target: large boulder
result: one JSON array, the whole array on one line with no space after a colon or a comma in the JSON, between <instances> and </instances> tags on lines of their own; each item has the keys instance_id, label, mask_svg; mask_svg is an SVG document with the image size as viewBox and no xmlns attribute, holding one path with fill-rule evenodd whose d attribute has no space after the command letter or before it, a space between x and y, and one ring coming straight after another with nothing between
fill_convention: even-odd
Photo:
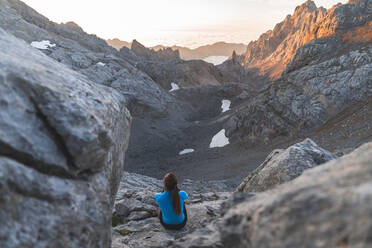
<instances>
[{"instance_id":1,"label":"large boulder","mask_svg":"<svg viewBox=\"0 0 372 248\"><path fill-rule=\"evenodd\" d=\"M239 186L237 190L239 192L257 192L264 191L282 183L292 180L302 174L307 169L312 168L336 158L333 154L323 149L310 139L305 140L292 146L284 150L278 149L273 151L265 160L261 165L248 176L244 180Z\"/></svg>"},{"instance_id":2,"label":"large boulder","mask_svg":"<svg viewBox=\"0 0 372 248\"><path fill-rule=\"evenodd\" d=\"M125 153L129 140L131 117L126 107L124 97L114 89L93 83L86 78L43 54L22 41L8 34L0 28L0 207L0 247L109 247L111 239L111 212L123 170Z\"/></svg>"},{"instance_id":3,"label":"large boulder","mask_svg":"<svg viewBox=\"0 0 372 248\"><path fill-rule=\"evenodd\" d=\"M364 145L347 155L307 171L297 178L274 189L259 193L254 196L248 195L238 204L229 209L222 219L215 225L205 230L190 234L169 247L234 247L238 248L261 247L346 247L371 247L372 243L371 231L372 227L372 142Z\"/></svg>"}]
</instances>

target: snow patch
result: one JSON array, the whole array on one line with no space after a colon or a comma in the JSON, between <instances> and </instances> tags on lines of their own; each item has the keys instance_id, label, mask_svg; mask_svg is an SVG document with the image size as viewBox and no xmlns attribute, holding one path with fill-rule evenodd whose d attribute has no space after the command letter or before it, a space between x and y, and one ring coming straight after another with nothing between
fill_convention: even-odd
<instances>
[{"instance_id":1,"label":"snow patch","mask_svg":"<svg viewBox=\"0 0 372 248\"><path fill-rule=\"evenodd\" d=\"M101 66L105 66L105 63L101 62L98 62L97 65Z\"/></svg>"},{"instance_id":2,"label":"snow patch","mask_svg":"<svg viewBox=\"0 0 372 248\"><path fill-rule=\"evenodd\" d=\"M185 154L194 152L194 149L185 149L181 151L180 150L179 155L184 155Z\"/></svg>"},{"instance_id":3,"label":"snow patch","mask_svg":"<svg viewBox=\"0 0 372 248\"><path fill-rule=\"evenodd\" d=\"M57 46L55 45L57 44L53 44L48 40L44 40L42 41L35 41L31 42L31 46L35 47L35 48L44 50L49 48Z\"/></svg>"},{"instance_id":4,"label":"snow patch","mask_svg":"<svg viewBox=\"0 0 372 248\"><path fill-rule=\"evenodd\" d=\"M227 111L230 110L231 101L229 100L224 99L223 101L222 99L222 106L221 104L222 112L222 113Z\"/></svg>"},{"instance_id":5,"label":"snow patch","mask_svg":"<svg viewBox=\"0 0 372 248\"><path fill-rule=\"evenodd\" d=\"M222 147L223 147L229 144L229 140L225 135L225 129L223 129L219 132L213 137L209 146L209 148Z\"/></svg>"},{"instance_id":6,"label":"snow patch","mask_svg":"<svg viewBox=\"0 0 372 248\"><path fill-rule=\"evenodd\" d=\"M177 84L172 82L171 85L172 89L168 91L170 92L175 91L180 89L178 85Z\"/></svg>"}]
</instances>

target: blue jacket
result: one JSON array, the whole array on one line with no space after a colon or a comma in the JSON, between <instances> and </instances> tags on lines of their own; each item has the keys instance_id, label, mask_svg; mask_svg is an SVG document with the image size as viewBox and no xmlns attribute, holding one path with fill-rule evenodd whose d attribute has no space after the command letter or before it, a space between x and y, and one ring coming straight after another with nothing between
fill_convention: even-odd
<instances>
[{"instance_id":1,"label":"blue jacket","mask_svg":"<svg viewBox=\"0 0 372 248\"><path fill-rule=\"evenodd\" d=\"M155 194L155 199L161 210L162 214L162 219L164 223L169 224L179 224L183 222L185 218L183 211L184 206L184 202L188 197L187 193L183 191L179 191L180 200L181 208L181 214L182 215L178 216L177 215L173 209L172 202L172 194L167 191L162 192L164 193L159 193Z\"/></svg>"}]
</instances>

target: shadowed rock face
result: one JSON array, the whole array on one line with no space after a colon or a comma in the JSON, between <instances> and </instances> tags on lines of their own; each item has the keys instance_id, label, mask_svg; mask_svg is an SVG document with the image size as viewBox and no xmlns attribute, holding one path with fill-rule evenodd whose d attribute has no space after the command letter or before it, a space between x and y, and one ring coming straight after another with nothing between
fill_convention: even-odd
<instances>
[{"instance_id":1,"label":"shadowed rock face","mask_svg":"<svg viewBox=\"0 0 372 248\"><path fill-rule=\"evenodd\" d=\"M86 33L79 27L75 24L58 24L50 21L20 1L14 0L0 0L0 26L9 33L21 39L25 40L29 44L34 41L48 40L56 46L51 49L41 50L48 56L76 71L80 72L94 82L102 84L118 89L126 98L129 104L129 110L133 112L137 115L143 115L166 116L168 112L172 112L168 106L169 102L176 109L180 104L155 83L148 75L137 69L129 62L120 58L120 54L113 48L107 45L105 41L94 35L90 35ZM136 107L144 109L141 111L132 111Z\"/></svg>"},{"instance_id":2,"label":"shadowed rock face","mask_svg":"<svg viewBox=\"0 0 372 248\"><path fill-rule=\"evenodd\" d=\"M246 101L229 120L225 125L227 135L233 139L254 143L266 142L270 139L279 136L296 136L300 133L307 132L319 127L349 106L356 102L365 103L372 95L371 85L372 77L372 47L368 37L362 33L370 24L369 22L372 18L372 5L370 0L366 0L344 5L338 5L329 10L316 9L310 0L296 9L295 14L276 26L274 30L269 32L271 38L263 37L250 45L252 54L245 57L249 62L246 66L261 70L255 63L264 63L265 59L284 66L279 70L283 73L280 78L264 89L257 96ZM230 68L240 69L246 67L240 57L236 56L233 60L225 63L218 67L224 72ZM295 41L297 45L291 47L287 43ZM279 44L273 37L281 37ZM285 26L296 29L289 32ZM350 38L351 34L361 37ZM315 23L308 23L304 18ZM287 60L282 55L289 56ZM270 75L268 70L264 75Z\"/></svg>"},{"instance_id":3,"label":"shadowed rock face","mask_svg":"<svg viewBox=\"0 0 372 248\"><path fill-rule=\"evenodd\" d=\"M0 247L109 247L111 237L110 227L111 223L110 215L124 166L125 151L129 142L131 116L125 106L125 99L120 93L111 88L93 83L82 75L51 59L22 41L0 29L0 186Z\"/></svg>"},{"instance_id":4,"label":"shadowed rock face","mask_svg":"<svg viewBox=\"0 0 372 248\"><path fill-rule=\"evenodd\" d=\"M176 59L180 59L179 51L177 50L173 50L170 48L164 48L156 51L152 49L147 48L137 41L135 40L134 39L131 45L131 50L137 55L144 58L152 60L165 60Z\"/></svg>"},{"instance_id":5,"label":"shadowed rock face","mask_svg":"<svg viewBox=\"0 0 372 248\"><path fill-rule=\"evenodd\" d=\"M171 83L175 83L180 86L189 86L212 85L220 85L223 81L223 74L215 67L213 65L201 60L195 60L185 61L180 59L178 50L173 51L171 48L166 48L155 51L154 49L147 48L135 40L132 43L131 49L122 48L121 53L122 57L133 62L137 68L145 72L156 82L163 88L166 90L171 90Z\"/></svg>"},{"instance_id":6,"label":"shadowed rock face","mask_svg":"<svg viewBox=\"0 0 372 248\"><path fill-rule=\"evenodd\" d=\"M275 190L264 193L253 200L241 204L230 210L224 218L221 230L231 230L222 234L222 244L231 245L237 247L254 247L259 244L266 246L287 247L293 246L312 247L315 241L322 247L335 247L341 245L367 247L371 245L371 233L372 223L365 219L370 219L371 209L371 152L372 144L368 143L351 154L308 171L291 183L282 186ZM236 222L235 229L231 227L233 218ZM250 229L251 223L255 223L256 229ZM237 241L232 238L241 236ZM248 232L242 231L249 227Z\"/></svg>"},{"instance_id":7,"label":"shadowed rock face","mask_svg":"<svg viewBox=\"0 0 372 248\"><path fill-rule=\"evenodd\" d=\"M302 174L307 169L317 166L336 158L331 153L323 149L310 139L307 139L302 142L296 144L284 150L274 150L259 167L248 176L238 187L237 192L259 192L264 191L282 183L290 181Z\"/></svg>"},{"instance_id":8,"label":"shadowed rock face","mask_svg":"<svg viewBox=\"0 0 372 248\"><path fill-rule=\"evenodd\" d=\"M84 75L93 82L109 86L118 90L127 99L127 106L133 117L133 125L126 163L128 170L150 174L149 165L160 175L159 168L164 165L169 165L168 158L178 157L179 152L190 140L194 141L200 137L198 133L189 132L188 127L196 125L187 121L201 116L199 112L200 107L209 111L208 116L217 116L220 112L220 101L225 97L222 93L217 96L212 95L216 90L210 91L212 101L208 98L200 99L199 95L191 98L192 102L185 101L186 97L179 97L173 92L169 92L171 80L175 82L189 82L189 84L214 84L219 87L218 72L213 65L200 61L185 62L179 59L173 66L173 60L164 60L162 64L158 59L149 60L138 56L129 49L123 49L119 52L94 35L89 35L74 23L60 24L53 23L20 1L14 0L0 0L0 27L29 44L33 42L46 40L56 46L40 51L64 65ZM155 65L148 70L155 73L151 76L157 79L157 83L145 72L138 68L140 63L147 64L146 60ZM208 143L212 133L204 139ZM204 106L205 103L213 103L209 106ZM194 98L198 100L199 104L195 104ZM169 73L167 78L162 73ZM166 79L162 85L162 79ZM207 125L204 129L209 129Z\"/></svg>"},{"instance_id":9,"label":"shadowed rock face","mask_svg":"<svg viewBox=\"0 0 372 248\"><path fill-rule=\"evenodd\" d=\"M154 193L161 191L163 182L154 178L126 172L117 196L113 216L116 222L113 228L113 248L130 247L172 247L176 248L207 247L211 248L234 247L313 247L315 240L319 247L336 247L341 244L358 247L367 247L371 245L370 232L372 224L369 220L371 216L372 182L371 152L372 143L367 143L349 154L337 159L332 154L316 145L313 141L307 139L281 151L273 151L262 165L254 172L247 182L243 182L240 190L249 191L253 188L261 193L231 192L230 186L224 181L216 181L202 182L188 179L178 187L189 193L190 197L186 202L186 206L189 211L189 221L185 228L179 231L167 231L160 224L155 212L157 205L154 199ZM284 179L278 183L271 180L275 175ZM255 184L257 176L261 178L261 185Z\"/></svg>"},{"instance_id":10,"label":"shadowed rock face","mask_svg":"<svg viewBox=\"0 0 372 248\"><path fill-rule=\"evenodd\" d=\"M50 21L20 1L14 0L0 0L0 27L4 28L7 32L25 41L29 44L34 41L48 40L56 46L41 51L48 56L74 70L86 76L91 81L117 89L127 99L127 107L132 114L135 127L132 131L130 146L128 153L128 158L134 158L139 154L147 157L148 162L158 155L160 161L169 153L176 153L177 145L182 139L183 133L180 127L184 122L190 108L188 104L177 100L170 93L155 82L144 72L136 68L135 64L139 57L132 53L135 60L125 59L120 52L109 46L101 39L93 35L89 35L76 25L71 23L63 24L57 24ZM134 159L125 161L133 168L138 166L139 162ZM153 130L153 126L160 127Z\"/></svg>"},{"instance_id":11,"label":"shadowed rock face","mask_svg":"<svg viewBox=\"0 0 372 248\"><path fill-rule=\"evenodd\" d=\"M170 247L208 247L212 248L223 247L312 247L336 247L340 246L359 247L368 247L372 245L371 234L372 178L372 143L367 143L353 152L338 159L308 170L291 182L285 183L275 189L252 195L237 194L233 199L227 201L232 206L221 219L203 229L197 231L173 243Z\"/></svg>"}]
</instances>

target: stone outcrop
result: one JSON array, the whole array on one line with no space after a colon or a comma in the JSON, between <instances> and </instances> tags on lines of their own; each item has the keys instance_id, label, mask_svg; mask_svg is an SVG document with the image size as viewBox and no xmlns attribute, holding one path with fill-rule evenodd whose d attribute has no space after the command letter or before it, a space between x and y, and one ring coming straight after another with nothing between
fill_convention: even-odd
<instances>
[{"instance_id":1,"label":"stone outcrop","mask_svg":"<svg viewBox=\"0 0 372 248\"><path fill-rule=\"evenodd\" d=\"M157 205L154 198L155 193L161 192L163 187L163 181L153 178L133 173L125 173L116 200L115 207L113 213L113 248L134 247L141 247L145 248L156 247L164 247L175 240L180 238L197 229L204 227L220 215L220 204L229 197L232 188L223 181L202 181L186 180L178 187L182 190L185 190L189 195L189 199L186 201L188 213L188 223L186 227L179 231L167 231L161 225L157 216Z\"/></svg>"},{"instance_id":2,"label":"stone outcrop","mask_svg":"<svg viewBox=\"0 0 372 248\"><path fill-rule=\"evenodd\" d=\"M128 109L136 115L142 115L166 116L169 110L168 103L177 108L180 104L168 94L145 73L137 69L128 61L121 59L120 54L113 48L107 45L105 41L94 35L90 35L86 33L76 24L69 23L65 24L59 24L52 22L29 7L22 2L17 0L0 0L0 26L9 33L29 43L36 41L47 40L56 45L52 48L41 51L48 56L66 65L70 68L83 74L96 83L103 84L118 89L128 100Z\"/></svg>"},{"instance_id":3,"label":"stone outcrop","mask_svg":"<svg viewBox=\"0 0 372 248\"><path fill-rule=\"evenodd\" d=\"M161 191L163 181L132 173L126 173L117 195L113 218L116 222L113 228L113 248L130 247L172 247L176 248L207 247L211 248L230 247L314 247L335 247L340 246L367 247L371 245L371 234L372 222L370 222L372 193L371 176L372 143L367 143L349 154L337 159L331 154L307 139L273 156L274 152L267 157L265 166L260 166L251 179L258 175L267 175L264 170L286 168L278 173L285 176L283 182L277 183L275 189L271 180L262 180L262 184L256 193L251 193L246 183L244 192L231 193L231 187L223 181L202 182L189 180L180 185L181 189L189 193L190 197L186 202L186 206L189 211L189 223L181 231L167 231L160 224L155 211L157 207L153 197L155 193Z\"/></svg>"},{"instance_id":4,"label":"stone outcrop","mask_svg":"<svg viewBox=\"0 0 372 248\"><path fill-rule=\"evenodd\" d=\"M159 63L158 61L154 62L154 61L145 60L137 63L136 67L144 71L156 82L163 88L168 91L172 89L171 84L174 83L181 87L199 86L214 85L221 85L223 82L223 76L219 70L213 65L208 63L201 60L193 60L189 61L179 60L168 60L168 61Z\"/></svg>"},{"instance_id":5,"label":"stone outcrop","mask_svg":"<svg viewBox=\"0 0 372 248\"><path fill-rule=\"evenodd\" d=\"M9 33L29 43L46 40L56 45L40 51L57 61L86 76L91 81L117 89L127 99L127 106L133 117L133 126L126 161L126 169L133 171L150 173L147 167L150 163L160 175L159 168L165 164L170 164L166 161L169 157L178 156L179 149L184 146L189 135L183 130L194 124L186 122L193 110L189 103L178 99L169 91L171 82L178 82L184 79L194 83L199 81L204 84L219 84L219 82L211 73L214 69L213 65L200 61L184 66L181 60L174 65L168 60L150 60L137 55L129 49L118 51L107 45L105 41L93 35L88 34L75 24L71 23L63 24L58 24L50 21L20 1L16 0L0 0L0 26ZM153 67L148 67L149 71L140 68L142 63L154 63ZM154 77L158 75L163 75L164 72L169 73L169 77ZM165 78L169 84L162 83L161 78ZM154 82L153 78L159 80ZM138 166L138 164L147 166Z\"/></svg>"},{"instance_id":6,"label":"stone outcrop","mask_svg":"<svg viewBox=\"0 0 372 248\"><path fill-rule=\"evenodd\" d=\"M56 45L48 49L40 50L44 54L63 64L77 72L84 75L91 81L117 89L126 98L127 106L133 117L133 127L126 162L127 168L138 168L137 164L141 162L137 160L139 154L148 161L152 161L155 165L159 164L171 154L176 154L184 135L181 129L190 108L189 104L178 100L166 90L152 80L150 76L135 67L136 61L140 61L139 57L132 53L134 60L127 59L119 52L107 45L105 41L94 35L87 34L74 23L58 24L50 21L20 1L16 0L0 0L0 25L7 33L12 34L30 44L35 41L47 40Z\"/></svg>"},{"instance_id":7,"label":"stone outcrop","mask_svg":"<svg viewBox=\"0 0 372 248\"><path fill-rule=\"evenodd\" d=\"M163 60L180 59L179 51L177 50L173 50L170 48L163 48L156 51L150 48L147 48L136 40L133 40L131 44L131 50L138 56L143 57L147 59L154 60Z\"/></svg>"},{"instance_id":8,"label":"stone outcrop","mask_svg":"<svg viewBox=\"0 0 372 248\"><path fill-rule=\"evenodd\" d=\"M111 46L118 50L118 51L123 47L125 47L130 48L131 46L131 42L129 42L123 41L117 38L112 38L114 39L110 39L106 40L106 43Z\"/></svg>"},{"instance_id":9,"label":"stone outcrop","mask_svg":"<svg viewBox=\"0 0 372 248\"><path fill-rule=\"evenodd\" d=\"M367 36L362 35L362 31L372 18L372 5L370 0L364 0L336 6L329 10L315 8L313 2L309 1L297 8L294 15L288 18L269 33L272 37L281 36L282 42L271 41L271 38L263 38L250 45L252 54L245 57L249 61L249 65L254 64L257 59L260 63L266 59L285 66L280 69L282 73L280 79L265 87L258 96L245 101L225 125L227 135L233 139L254 143L264 142L279 136L293 137L303 132L307 133L323 125L332 118L356 102L365 104L372 95L371 85L372 75L372 47ZM234 68L245 67L242 61L235 63L229 61L218 67L225 72L230 64L234 64ZM360 39L348 40L352 32L361 35ZM288 41L296 41L297 45L293 46L288 45ZM289 56L288 60L284 60L279 53ZM311 20L316 23L311 24L301 19ZM289 32L285 27L286 26L296 29ZM279 60L272 58L272 56L279 56Z\"/></svg>"},{"instance_id":10,"label":"stone outcrop","mask_svg":"<svg viewBox=\"0 0 372 248\"><path fill-rule=\"evenodd\" d=\"M310 130L321 126L334 116L342 111L354 102L366 102L371 96L371 92L372 68L371 70L372 47L367 46L346 53L338 57L332 57L322 62L311 64L289 73L287 77L277 82L269 87L256 97L251 99L241 106L237 112L227 123L226 128L229 136L235 136L236 139L249 140L254 143L264 141L279 136L295 136L297 133ZM318 40L316 42L307 44L303 49L305 49L322 41ZM330 46L328 54L332 55Z\"/></svg>"},{"instance_id":11,"label":"stone outcrop","mask_svg":"<svg viewBox=\"0 0 372 248\"><path fill-rule=\"evenodd\" d=\"M336 158L334 155L318 146L315 142L310 139L307 139L302 142L295 144L284 150L278 149L273 151L265 160L262 164L249 175L245 179L238 187L237 192L260 192L272 188L277 185L290 181L299 176L306 170L314 167Z\"/></svg>"},{"instance_id":12,"label":"stone outcrop","mask_svg":"<svg viewBox=\"0 0 372 248\"><path fill-rule=\"evenodd\" d=\"M362 146L351 153L340 158L306 171L300 176L292 181L270 190L254 195L236 195L236 204L232 206L220 220L199 231L192 233L174 243L169 247L208 247L212 248L223 247L306 247L353 247L368 247L372 245L371 234L372 223L371 218L372 194L372 168L371 164L372 156L372 142Z\"/></svg>"},{"instance_id":13,"label":"stone outcrop","mask_svg":"<svg viewBox=\"0 0 372 248\"><path fill-rule=\"evenodd\" d=\"M186 86L215 85L220 85L223 81L223 76L219 70L211 64L201 60L195 60L185 61L180 59L178 50L173 50L170 48L164 48L156 51L146 47L134 39L130 50L123 48L120 51L122 57L133 62L137 68L145 72L156 82L163 88L166 90L171 90L171 83L175 83L181 87Z\"/></svg>"},{"instance_id":14,"label":"stone outcrop","mask_svg":"<svg viewBox=\"0 0 372 248\"><path fill-rule=\"evenodd\" d=\"M261 35L257 41L251 42L248 46L246 54L240 57L241 62L245 68L257 68L261 73L268 74L273 78L279 78L286 67L292 60L298 49L310 41L316 39L334 36L342 36L345 32L366 24L372 19L372 5L370 0L352 1L345 5L338 4L327 10L321 7L318 9L313 1L309 0L297 7L292 15L288 15L283 22L277 24L274 28Z\"/></svg>"},{"instance_id":15,"label":"stone outcrop","mask_svg":"<svg viewBox=\"0 0 372 248\"><path fill-rule=\"evenodd\" d=\"M0 28L0 186L0 247L109 247L111 238L111 220L110 216L124 166L125 151L128 145L131 119L124 97L117 91L111 88L93 83L85 77L50 58Z\"/></svg>"}]
</instances>

